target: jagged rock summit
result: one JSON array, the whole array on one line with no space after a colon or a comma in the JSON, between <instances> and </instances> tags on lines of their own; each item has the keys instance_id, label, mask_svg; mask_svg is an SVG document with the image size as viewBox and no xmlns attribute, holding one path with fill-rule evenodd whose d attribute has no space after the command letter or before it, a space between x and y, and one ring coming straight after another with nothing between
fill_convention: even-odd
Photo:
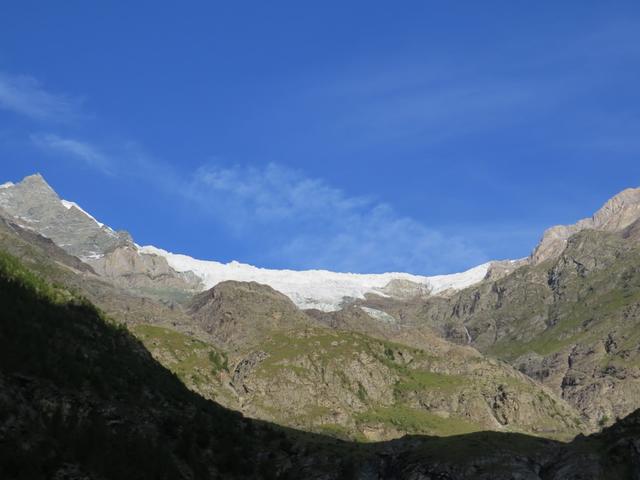
<instances>
[{"instance_id":1,"label":"jagged rock summit","mask_svg":"<svg viewBox=\"0 0 640 480\"><path fill-rule=\"evenodd\" d=\"M126 231L116 231L100 223L74 203L61 199L39 173L25 178L17 184L7 183L0 188L0 207L20 224L35 231L52 240L72 255L85 259L97 258L110 250L133 243L131 237Z\"/></svg>"}]
</instances>

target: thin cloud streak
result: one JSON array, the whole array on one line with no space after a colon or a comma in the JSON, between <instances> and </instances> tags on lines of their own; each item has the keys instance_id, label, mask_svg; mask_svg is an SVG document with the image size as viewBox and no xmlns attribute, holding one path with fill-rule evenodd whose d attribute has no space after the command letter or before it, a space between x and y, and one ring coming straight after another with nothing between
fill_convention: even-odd
<instances>
[{"instance_id":1,"label":"thin cloud streak","mask_svg":"<svg viewBox=\"0 0 640 480\"><path fill-rule=\"evenodd\" d=\"M82 116L80 109L80 102L77 98L66 95L51 93L44 89L39 81L33 77L25 75L12 75L0 71L0 108L35 120L55 122L69 122Z\"/></svg>"},{"instance_id":2,"label":"thin cloud streak","mask_svg":"<svg viewBox=\"0 0 640 480\"><path fill-rule=\"evenodd\" d=\"M32 134L30 138L34 145L45 151L56 154L69 155L74 158L80 160L88 166L108 175L113 175L113 163L110 157L91 144L74 139L68 138L63 138L54 134Z\"/></svg>"},{"instance_id":3,"label":"thin cloud streak","mask_svg":"<svg viewBox=\"0 0 640 480\"><path fill-rule=\"evenodd\" d=\"M544 56L521 55L528 47L516 44L511 47L508 66L496 70L495 65L505 52L487 52L484 57L466 58L464 63L456 64L445 58L431 57L425 61L415 60L421 56L407 54L398 58L378 59L349 65L339 71L317 72L307 81L306 87L291 94L290 101L292 105L303 104L307 110L324 112L326 118L318 124L330 134L333 141L339 141L357 149L388 144L400 149L410 145L422 147L463 139L468 135L493 132L513 124L544 124L549 117L562 116L575 109L571 102L592 98L604 89L610 88L611 70L626 69L639 58L638 21L617 21L597 31L565 38L561 46L549 44ZM591 138L599 132L589 132Z\"/></svg>"}]
</instances>

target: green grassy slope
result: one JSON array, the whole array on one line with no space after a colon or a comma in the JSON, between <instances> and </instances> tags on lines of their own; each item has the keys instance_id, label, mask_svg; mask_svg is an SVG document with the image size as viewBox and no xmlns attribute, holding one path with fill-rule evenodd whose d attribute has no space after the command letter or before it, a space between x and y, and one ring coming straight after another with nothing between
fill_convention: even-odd
<instances>
[{"instance_id":1,"label":"green grassy slope","mask_svg":"<svg viewBox=\"0 0 640 480\"><path fill-rule=\"evenodd\" d=\"M253 416L294 427L363 441L392 438L407 434L451 435L482 430L521 431L558 438L571 438L581 430L581 420L566 404L501 362L487 360L472 350L452 345L440 356L393 342L372 338L362 334L322 328L307 328L275 333L246 355L224 369L217 366L225 355L206 343L167 328L141 325L132 329L158 360L178 375L192 389L227 406L239 408Z\"/></svg>"}]
</instances>

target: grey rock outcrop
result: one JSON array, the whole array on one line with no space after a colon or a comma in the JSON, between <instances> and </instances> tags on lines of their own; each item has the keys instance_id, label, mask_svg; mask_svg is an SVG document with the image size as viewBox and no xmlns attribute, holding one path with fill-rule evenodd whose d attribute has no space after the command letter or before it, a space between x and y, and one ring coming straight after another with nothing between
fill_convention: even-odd
<instances>
[{"instance_id":1,"label":"grey rock outcrop","mask_svg":"<svg viewBox=\"0 0 640 480\"><path fill-rule=\"evenodd\" d=\"M185 296L200 291L201 281L191 272L177 272L169 266L165 258L157 255L141 253L133 245L124 245L114 249L97 258L90 258L85 261L92 266L97 274L109 279L119 286L141 290L151 294L155 293L160 296L164 293L168 294L173 289L178 297Z\"/></svg>"},{"instance_id":2,"label":"grey rock outcrop","mask_svg":"<svg viewBox=\"0 0 640 480\"><path fill-rule=\"evenodd\" d=\"M380 293L396 298L405 299L409 299L419 297L428 297L431 293L431 289L428 285L404 279L393 279L384 287L379 289Z\"/></svg>"}]
</instances>

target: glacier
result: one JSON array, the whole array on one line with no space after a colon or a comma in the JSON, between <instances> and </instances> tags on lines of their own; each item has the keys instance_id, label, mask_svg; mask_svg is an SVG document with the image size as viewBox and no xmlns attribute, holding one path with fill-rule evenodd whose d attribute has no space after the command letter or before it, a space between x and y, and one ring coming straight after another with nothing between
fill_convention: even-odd
<instances>
[{"instance_id":1,"label":"glacier","mask_svg":"<svg viewBox=\"0 0 640 480\"><path fill-rule=\"evenodd\" d=\"M179 272L192 272L201 279L205 288L210 288L224 281L231 280L266 284L286 295L300 308L333 311L339 310L347 299L362 299L369 293L386 296L383 290L391 280L401 279L428 286L429 293L436 294L449 289L457 290L465 288L479 282L484 279L492 262L485 263L460 273L434 276L424 276L398 272L375 274L342 273L323 270L281 270L261 268L235 261L224 263L208 260L199 260L185 255L172 253L153 246L143 246L138 248L141 253L152 254L164 257L172 268Z\"/></svg>"}]
</instances>

